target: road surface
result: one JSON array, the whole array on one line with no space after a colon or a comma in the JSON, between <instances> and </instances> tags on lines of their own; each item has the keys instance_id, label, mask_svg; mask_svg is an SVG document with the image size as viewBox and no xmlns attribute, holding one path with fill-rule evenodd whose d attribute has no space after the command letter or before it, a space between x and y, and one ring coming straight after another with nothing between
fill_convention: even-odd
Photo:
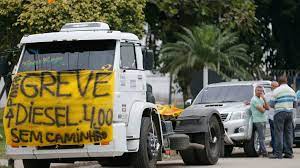
<instances>
[{"instance_id":1,"label":"road surface","mask_svg":"<svg viewBox=\"0 0 300 168\"><path fill-rule=\"evenodd\" d=\"M188 166L184 165L182 159L163 161L159 162L157 168L183 168L181 167L190 168L245 168L299 168L300 166L300 148L294 148L294 152L295 156L294 159L280 159L257 158L250 158L245 156L240 149L235 149L234 153L233 153L232 157L225 158L221 158L217 164L212 166ZM75 168L73 167L80 168L108 168L106 167L102 167L98 164L95 162L78 162L80 163L70 164L53 164L52 163L51 168ZM21 161L16 161L16 168L23 168ZM2 160L2 163L0 160L0 165L6 164L6 160Z\"/></svg>"}]
</instances>

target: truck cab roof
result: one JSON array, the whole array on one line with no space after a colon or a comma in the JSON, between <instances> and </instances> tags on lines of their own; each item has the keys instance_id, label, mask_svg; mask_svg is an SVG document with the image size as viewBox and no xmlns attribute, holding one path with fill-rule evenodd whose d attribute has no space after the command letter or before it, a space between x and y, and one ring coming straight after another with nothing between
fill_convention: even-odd
<instances>
[{"instance_id":1,"label":"truck cab roof","mask_svg":"<svg viewBox=\"0 0 300 168\"><path fill-rule=\"evenodd\" d=\"M72 23L66 24L67 28L62 27L61 31L57 32L46 33L30 35L24 36L21 40L20 44L35 43L49 42L58 41L70 41L91 40L116 40L135 41L139 41L138 37L135 35L131 33L122 32L118 31L113 31L109 30L109 27L105 26L102 30L99 26L98 28L97 25L104 27L100 24L104 24L106 23L98 22L86 22L82 23ZM90 27L89 25L95 26L95 25L97 26L95 27ZM70 26L74 25L74 27Z\"/></svg>"}]
</instances>

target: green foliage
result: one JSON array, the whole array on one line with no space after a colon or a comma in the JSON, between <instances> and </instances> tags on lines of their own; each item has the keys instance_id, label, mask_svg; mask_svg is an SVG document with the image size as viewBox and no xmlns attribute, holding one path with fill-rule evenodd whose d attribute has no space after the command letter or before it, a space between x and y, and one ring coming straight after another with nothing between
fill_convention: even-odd
<instances>
[{"instance_id":1,"label":"green foliage","mask_svg":"<svg viewBox=\"0 0 300 168\"><path fill-rule=\"evenodd\" d=\"M221 26L223 29L227 29L236 30L239 32L245 33L254 34L256 33L256 29L257 19L255 15L256 6L253 1L249 0L230 0L227 5L224 5L224 9L226 12L221 16L220 20Z\"/></svg>"},{"instance_id":2,"label":"green foliage","mask_svg":"<svg viewBox=\"0 0 300 168\"><path fill-rule=\"evenodd\" d=\"M235 32L234 35L235 44L238 44L251 46L245 54L248 61L237 61L233 63L231 61L231 66L222 63L216 64L209 64L211 69L217 69L219 74L226 78L237 76L242 79L250 79L249 73L242 73L246 69L254 77L259 76L261 67L263 53L260 41L258 42L262 31L257 27L258 23L255 13L257 7L253 0L212 1L180 0L166 0L162 1L158 0L148 1L145 10L146 20L150 27L147 37L147 44L152 50L156 51L155 60L156 58L156 67L164 73L173 71L170 64L170 59L164 58L162 60L159 56L160 47L156 44L157 40L162 40L163 44L171 42L174 48L179 47L181 44L174 43L183 39L174 32L185 33L185 31L182 26L188 28L207 24L210 25L215 25L225 32ZM193 70L206 64L208 60L202 59L194 63L190 58L188 64L194 64L199 67L195 67L185 68L185 65L180 65L184 67L177 73L176 80L184 93L189 91L188 87L192 78L190 75ZM174 55L177 52L185 56L188 54L174 49ZM185 62L184 58L177 60L179 64L180 60ZM236 71L232 68L239 68L241 69Z\"/></svg>"},{"instance_id":3,"label":"green foliage","mask_svg":"<svg viewBox=\"0 0 300 168\"><path fill-rule=\"evenodd\" d=\"M178 41L174 43L168 43L163 46L161 50L163 64L163 71L168 72L177 75L184 75L182 76L188 80L182 81L182 83L189 86L191 78L186 75L193 71L201 70L205 67L215 71L224 78L227 79L234 77L242 79L249 79L250 76L243 66L239 66L240 63L248 63L247 49L247 45L243 44L239 44L237 33L233 33L227 30L222 31L217 27L213 25L204 25L200 27L197 26L190 29L184 28L183 27L184 33L177 33ZM189 95L190 90L187 90ZM184 85L180 87L185 87Z\"/></svg>"},{"instance_id":4,"label":"green foliage","mask_svg":"<svg viewBox=\"0 0 300 168\"><path fill-rule=\"evenodd\" d=\"M141 37L143 33L143 28L144 18L143 9L146 3L146 0L66 0L56 0L54 3L48 4L46 0L45 1L37 0L31 0L30 3L24 5L24 8L16 24L21 27L23 32L32 34L33 33L41 33L45 32L58 31L65 23L72 22L78 22L101 21L106 22L114 29L118 30L131 32L136 34Z\"/></svg>"},{"instance_id":5,"label":"green foliage","mask_svg":"<svg viewBox=\"0 0 300 168\"><path fill-rule=\"evenodd\" d=\"M21 37L19 28L12 25L15 23L20 12L21 4L21 0L1 0L0 2L0 56L4 55L1 52L2 51L9 49L15 48L19 41L18 41Z\"/></svg>"},{"instance_id":6,"label":"green foliage","mask_svg":"<svg viewBox=\"0 0 300 168\"><path fill-rule=\"evenodd\" d=\"M112 29L135 33L140 37L143 35L144 15L143 10L146 4L146 0L55 0L55 3L48 4L46 0L0 0L0 56L8 56L11 60L12 64L15 64L18 59L18 54L17 45L24 34L44 33L47 32L58 31L65 23L72 22L103 21L108 23Z\"/></svg>"},{"instance_id":7,"label":"green foliage","mask_svg":"<svg viewBox=\"0 0 300 168\"><path fill-rule=\"evenodd\" d=\"M163 41L163 43L174 42L178 40L175 32L182 32L181 26L190 27L206 24L212 24L216 25L223 30L226 30L236 32L239 43L244 43L251 47L248 51L249 62L247 64L241 64L244 68L249 67L249 63L253 66L256 65L260 66L262 62L262 49L260 41L258 43L262 30L258 28L259 23L256 17L255 12L257 7L253 0L242 0L220 1L196 1L168 0L164 1L154 0L147 3L145 11L146 15L146 20L150 26L150 31L148 35L149 39L146 44L154 51L159 50L159 46L156 45L156 41L159 39ZM157 51L156 57L157 67L160 68L160 65L163 65L163 60L159 59ZM257 76L255 71L250 71L253 76Z\"/></svg>"},{"instance_id":8,"label":"green foliage","mask_svg":"<svg viewBox=\"0 0 300 168\"><path fill-rule=\"evenodd\" d=\"M62 26L66 23L71 22L103 21L108 23L112 29L134 33L141 37L143 36L144 16L143 10L146 4L146 0L56 0L52 3L48 5L47 0L0 0L0 57L4 56L9 58L9 61L11 66L9 71L11 71L13 67L17 62L20 51L17 47L17 45L24 34L44 33L46 32L59 31Z\"/></svg>"}]
</instances>

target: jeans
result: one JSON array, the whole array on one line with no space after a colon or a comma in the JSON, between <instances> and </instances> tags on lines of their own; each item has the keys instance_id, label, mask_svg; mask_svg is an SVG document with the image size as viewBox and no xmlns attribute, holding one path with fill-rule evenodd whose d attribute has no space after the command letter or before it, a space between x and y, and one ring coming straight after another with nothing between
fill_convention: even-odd
<instances>
[{"instance_id":1,"label":"jeans","mask_svg":"<svg viewBox=\"0 0 300 168\"><path fill-rule=\"evenodd\" d=\"M259 146L260 144L259 153L262 154L266 154L267 152L265 145L265 137L266 123L264 122L256 122L258 123L254 123L254 127L258 134Z\"/></svg>"},{"instance_id":2,"label":"jeans","mask_svg":"<svg viewBox=\"0 0 300 168\"><path fill-rule=\"evenodd\" d=\"M274 121L270 119L269 120L270 129L271 135L271 141L272 153L274 154L275 139L274 134Z\"/></svg>"},{"instance_id":3,"label":"jeans","mask_svg":"<svg viewBox=\"0 0 300 168\"><path fill-rule=\"evenodd\" d=\"M293 151L292 147L293 143L293 113L291 112L280 112L274 115L274 130L275 142L274 155L280 158L282 157L283 150L284 148L284 152L287 156L291 156L293 155Z\"/></svg>"}]
</instances>

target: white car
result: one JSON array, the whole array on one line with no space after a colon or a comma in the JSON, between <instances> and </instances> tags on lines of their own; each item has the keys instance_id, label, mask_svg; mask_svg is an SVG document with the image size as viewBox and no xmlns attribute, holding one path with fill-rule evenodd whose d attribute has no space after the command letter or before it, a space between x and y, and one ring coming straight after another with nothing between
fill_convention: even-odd
<instances>
[{"instance_id":1,"label":"white car","mask_svg":"<svg viewBox=\"0 0 300 168\"><path fill-rule=\"evenodd\" d=\"M245 152L249 156L257 156L259 149L258 137L257 132L253 130L253 126L251 114L250 110L250 102L251 98L255 95L255 87L261 84L264 88L265 94L271 91L271 81L239 81L237 82L226 82L211 84L201 90L193 102L192 106L199 109L208 108L213 108L217 110L221 115L224 126L226 132L224 152L225 156L229 156L232 152L234 147L243 147ZM270 142L271 138L270 127L268 122L266 132L266 145Z\"/></svg>"}]
</instances>

